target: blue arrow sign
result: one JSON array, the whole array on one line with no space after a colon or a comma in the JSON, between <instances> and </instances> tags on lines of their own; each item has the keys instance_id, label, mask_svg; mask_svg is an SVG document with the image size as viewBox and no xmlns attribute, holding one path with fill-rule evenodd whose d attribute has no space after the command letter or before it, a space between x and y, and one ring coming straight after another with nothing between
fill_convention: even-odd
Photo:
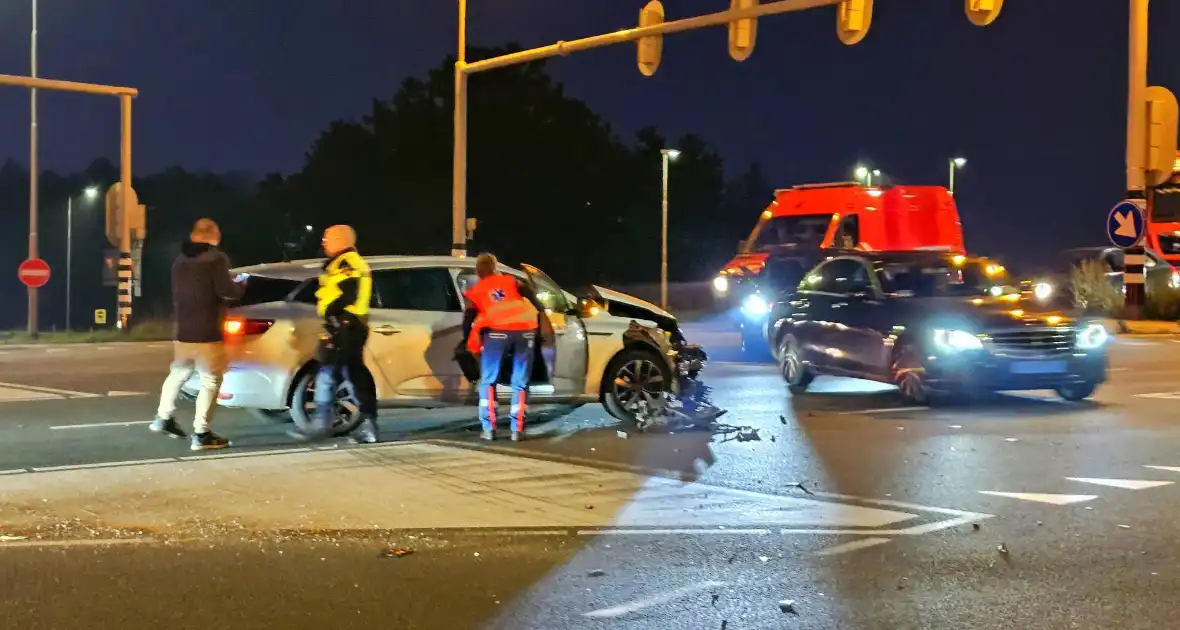
<instances>
[{"instance_id":1,"label":"blue arrow sign","mask_svg":"<svg viewBox=\"0 0 1180 630\"><path fill-rule=\"evenodd\" d=\"M1124 200L1113 207L1108 216L1106 230L1110 242L1117 247L1124 248L1135 247L1141 240L1145 231L1145 222L1144 209L1140 200Z\"/></svg>"}]
</instances>

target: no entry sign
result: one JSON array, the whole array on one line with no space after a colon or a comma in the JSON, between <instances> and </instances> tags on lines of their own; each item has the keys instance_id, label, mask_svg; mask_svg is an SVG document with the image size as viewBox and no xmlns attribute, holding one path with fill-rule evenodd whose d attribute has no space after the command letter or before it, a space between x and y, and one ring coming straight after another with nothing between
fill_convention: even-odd
<instances>
[{"instance_id":1,"label":"no entry sign","mask_svg":"<svg viewBox=\"0 0 1180 630\"><path fill-rule=\"evenodd\" d=\"M18 268L18 277L21 282L28 287L33 288L40 288L47 284L51 276L51 271L49 265L43 259L37 258L27 259L20 264Z\"/></svg>"}]
</instances>

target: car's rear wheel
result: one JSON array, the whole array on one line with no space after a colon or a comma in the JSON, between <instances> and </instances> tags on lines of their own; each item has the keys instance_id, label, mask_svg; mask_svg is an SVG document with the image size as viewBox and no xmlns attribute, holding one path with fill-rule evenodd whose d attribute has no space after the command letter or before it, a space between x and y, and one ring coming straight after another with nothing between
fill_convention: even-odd
<instances>
[{"instance_id":1,"label":"car's rear wheel","mask_svg":"<svg viewBox=\"0 0 1180 630\"><path fill-rule=\"evenodd\" d=\"M1097 383L1080 383L1078 384L1064 385L1056 388L1055 391L1062 399L1072 402L1078 402L1090 398L1094 393L1097 387Z\"/></svg>"},{"instance_id":2,"label":"car's rear wheel","mask_svg":"<svg viewBox=\"0 0 1180 630\"><path fill-rule=\"evenodd\" d=\"M286 423L292 421L291 411L287 410L251 409L248 409L250 415L259 420L271 423Z\"/></svg>"},{"instance_id":3,"label":"car's rear wheel","mask_svg":"<svg viewBox=\"0 0 1180 630\"><path fill-rule=\"evenodd\" d=\"M789 389L792 394L804 394L814 379L814 374L807 366L803 359L797 342L794 337L787 335L780 341L778 355L778 363L780 372Z\"/></svg>"},{"instance_id":4,"label":"car's rear wheel","mask_svg":"<svg viewBox=\"0 0 1180 630\"><path fill-rule=\"evenodd\" d=\"M317 372L314 368L304 372L298 380L292 395L290 415L292 420L299 430L307 432L315 429L315 384ZM345 435L354 430L360 422L359 404L356 399L351 383L345 382L337 385L331 419L334 435Z\"/></svg>"},{"instance_id":5,"label":"car's rear wheel","mask_svg":"<svg viewBox=\"0 0 1180 630\"><path fill-rule=\"evenodd\" d=\"M636 414L644 404L649 408L663 404L664 395L672 389L672 374L666 360L655 351L640 347L624 349L609 363L603 377L603 406L612 417L634 425L637 421Z\"/></svg>"}]
</instances>

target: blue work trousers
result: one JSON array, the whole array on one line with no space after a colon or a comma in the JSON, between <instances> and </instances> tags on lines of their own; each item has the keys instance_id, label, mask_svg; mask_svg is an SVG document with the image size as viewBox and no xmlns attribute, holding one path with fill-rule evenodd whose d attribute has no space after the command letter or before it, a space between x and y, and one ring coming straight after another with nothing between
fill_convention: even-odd
<instances>
[{"instance_id":1,"label":"blue work trousers","mask_svg":"<svg viewBox=\"0 0 1180 630\"><path fill-rule=\"evenodd\" d=\"M513 354L511 384L513 391L510 410L513 432L523 432L524 428L529 381L530 381L535 339L535 331L511 331L491 330L484 333L483 346L481 358L481 376L479 386L479 416L483 430L495 430L497 417L496 412L496 385L499 380L502 362L505 354L511 350Z\"/></svg>"}]
</instances>

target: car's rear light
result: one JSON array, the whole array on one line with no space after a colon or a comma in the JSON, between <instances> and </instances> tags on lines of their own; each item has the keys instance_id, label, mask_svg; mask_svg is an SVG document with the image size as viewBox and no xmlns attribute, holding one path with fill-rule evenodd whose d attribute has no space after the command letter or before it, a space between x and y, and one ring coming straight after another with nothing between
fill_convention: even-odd
<instances>
[{"instance_id":1,"label":"car's rear light","mask_svg":"<svg viewBox=\"0 0 1180 630\"><path fill-rule=\"evenodd\" d=\"M255 335L261 335L271 328L274 324L274 320L253 319L234 317L230 317L225 320L223 330L226 336L235 337Z\"/></svg>"}]
</instances>

